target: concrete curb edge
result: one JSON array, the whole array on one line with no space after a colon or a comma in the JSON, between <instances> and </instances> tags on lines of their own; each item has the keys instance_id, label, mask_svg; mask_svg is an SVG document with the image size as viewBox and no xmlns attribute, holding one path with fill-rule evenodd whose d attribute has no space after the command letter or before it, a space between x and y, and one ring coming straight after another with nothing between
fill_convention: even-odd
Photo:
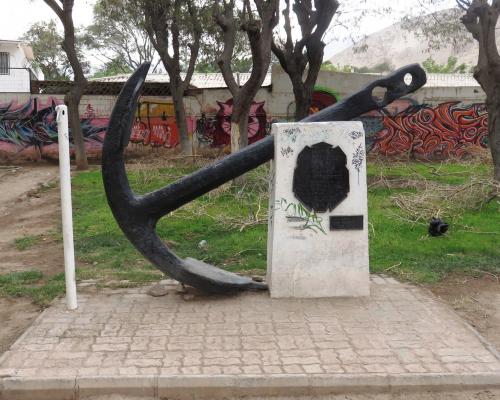
<instances>
[{"instance_id":1,"label":"concrete curb edge","mask_svg":"<svg viewBox=\"0 0 500 400\"><path fill-rule=\"evenodd\" d=\"M412 374L390 375L386 374L326 375L309 375L299 374L263 376L259 375L246 375L242 376L220 375L183 376L179 375L165 376L110 376L66 378L42 378L38 379L4 378L0 380L0 400L36 400L41 399L62 400L83 399L89 396L109 394L125 394L133 396L166 397L176 399L210 398L215 399L233 396L290 396L369 392L387 392L429 390L435 391L495 388L500 388L500 374L492 373L482 373L478 374Z\"/></svg>"}]
</instances>

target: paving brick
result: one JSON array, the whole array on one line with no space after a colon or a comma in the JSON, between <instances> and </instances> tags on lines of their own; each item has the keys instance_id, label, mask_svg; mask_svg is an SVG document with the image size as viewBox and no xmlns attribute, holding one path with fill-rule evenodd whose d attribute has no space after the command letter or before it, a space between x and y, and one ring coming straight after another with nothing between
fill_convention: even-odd
<instances>
[{"instance_id":1,"label":"paving brick","mask_svg":"<svg viewBox=\"0 0 500 400\"><path fill-rule=\"evenodd\" d=\"M320 364L309 364L311 365L306 364L301 366L303 367L305 373L310 374L319 374L324 373L324 371Z\"/></svg>"},{"instance_id":2,"label":"paving brick","mask_svg":"<svg viewBox=\"0 0 500 400\"><path fill-rule=\"evenodd\" d=\"M120 351L124 351L128 350L129 346L127 343L121 343L119 344L98 344L92 345L92 351L97 352L103 352Z\"/></svg>"},{"instance_id":3,"label":"paving brick","mask_svg":"<svg viewBox=\"0 0 500 400\"><path fill-rule=\"evenodd\" d=\"M285 373L290 374L300 374L304 373L304 371L301 366L302 365L283 365L282 367Z\"/></svg>"},{"instance_id":4,"label":"paving brick","mask_svg":"<svg viewBox=\"0 0 500 400\"><path fill-rule=\"evenodd\" d=\"M373 285L370 299L355 299L275 300L262 293L244 293L236 297L218 298L204 297L198 301L186 301L180 296L167 296L160 299L146 295L146 288L121 289L84 297L76 313L67 313L63 301L56 302L0 360L0 374L26 379L44 377L57 379L62 376L72 379L98 377L170 377L175 376L192 378L249 376L266 378L293 376L291 382L304 379L316 382L319 378L354 377L391 377L399 380L459 375L471 383L477 376L500 376L500 362L485 346L478 337L442 304L418 288L392 282L382 277L378 285Z\"/></svg>"}]
</instances>

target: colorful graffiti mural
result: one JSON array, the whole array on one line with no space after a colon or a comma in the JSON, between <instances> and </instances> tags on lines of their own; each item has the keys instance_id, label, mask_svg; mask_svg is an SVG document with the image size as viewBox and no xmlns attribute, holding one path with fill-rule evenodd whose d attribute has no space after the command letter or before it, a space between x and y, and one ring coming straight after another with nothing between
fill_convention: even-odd
<instances>
[{"instance_id":1,"label":"colorful graffiti mural","mask_svg":"<svg viewBox=\"0 0 500 400\"><path fill-rule=\"evenodd\" d=\"M386 156L396 156L409 155L415 158L426 159L442 159L451 157L460 158L466 155L471 146L487 147L488 115L484 104L463 105L458 102L447 102L434 107L426 105L415 105L412 100L406 99L394 104L378 113L371 113L360 118L364 123L367 139L367 146L370 152Z\"/></svg>"},{"instance_id":2,"label":"colorful graffiti mural","mask_svg":"<svg viewBox=\"0 0 500 400\"><path fill-rule=\"evenodd\" d=\"M196 133L200 142L209 144L213 147L217 147L230 145L231 141L231 117L233 109L233 99L230 99L223 103L218 101L219 109L217 113L214 117L207 117L204 113L196 123ZM250 109L248 132L248 142L251 144L261 139L266 135L267 129L267 115L264 108L265 102L253 102Z\"/></svg>"},{"instance_id":3,"label":"colorful graffiti mural","mask_svg":"<svg viewBox=\"0 0 500 400\"><path fill-rule=\"evenodd\" d=\"M54 108L63 101L55 97L50 97L44 103L38 98L33 98L23 104L13 101L7 104L0 104L0 155L10 158L20 158L36 160L42 158L52 158L57 159L58 155L56 113ZM157 147L175 147L179 142L179 137L175 120L172 102L155 99L144 98L139 105L131 138L131 142L136 144L140 143L146 146ZM100 116L98 111L89 103L81 117L81 123L88 157L100 157L103 141L109 121L109 116Z\"/></svg>"},{"instance_id":4,"label":"colorful graffiti mural","mask_svg":"<svg viewBox=\"0 0 500 400\"><path fill-rule=\"evenodd\" d=\"M458 102L448 102L436 106L420 105L410 98L403 98L376 112L371 112L359 118L364 123L368 152L385 156L408 156L421 159L443 159L451 157L459 158L465 156L473 146L487 147L487 111L484 104L462 104ZM47 97L43 100L35 97L24 103L16 101L0 104L0 156L34 159L58 157L57 130L55 107L63 101L56 97ZM153 148L173 148L180 143L172 100L143 97L139 105L131 137L131 144L139 144ZM225 102L217 102L218 110L213 109L211 115L202 114L201 118L187 117L188 131L195 132L200 146L224 147L230 144L230 121L234 103L230 99ZM108 115L103 116L92 104L88 104L81 117L82 128L87 152L91 157L100 157L103 139L110 119ZM249 143L253 143L268 134L270 124L263 102L253 102L249 119ZM335 103L339 99L332 91L316 90L312 111L316 111Z\"/></svg>"},{"instance_id":5,"label":"colorful graffiti mural","mask_svg":"<svg viewBox=\"0 0 500 400\"><path fill-rule=\"evenodd\" d=\"M49 97L44 104L36 97L23 104L19 104L15 101L0 106L0 153L34 159L38 159L42 157L57 158L58 147L57 142L57 128L55 107L62 102L58 98ZM96 118L95 111L93 116L85 114L81 121L87 151L90 155L100 152L105 131L108 124L108 118L103 120Z\"/></svg>"},{"instance_id":6,"label":"colorful graffiti mural","mask_svg":"<svg viewBox=\"0 0 500 400\"><path fill-rule=\"evenodd\" d=\"M141 99L137 112L136 121L133 127L130 141L136 144L140 143L146 146L172 148L179 144L179 134L174 116L174 107L172 101L164 101L156 99Z\"/></svg>"}]
</instances>

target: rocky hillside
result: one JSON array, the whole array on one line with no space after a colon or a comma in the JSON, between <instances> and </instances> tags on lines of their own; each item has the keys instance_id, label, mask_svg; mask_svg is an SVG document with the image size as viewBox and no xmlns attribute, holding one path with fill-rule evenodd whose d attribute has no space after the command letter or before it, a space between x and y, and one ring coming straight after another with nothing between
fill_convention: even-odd
<instances>
[{"instance_id":1,"label":"rocky hillside","mask_svg":"<svg viewBox=\"0 0 500 400\"><path fill-rule=\"evenodd\" d=\"M477 44L472 41L468 43L455 46L451 43L438 50L429 50L427 42L422 38L402 28L401 23L399 23L374 33L352 46L334 55L330 60L332 64L341 66L348 65L356 67L372 67L385 62L396 68L412 63L421 63L431 56L438 64L446 64L448 57L453 56L457 58L459 64L464 63L470 67L476 64L478 52ZM497 28L497 36L500 34ZM360 49L366 49L361 52Z\"/></svg>"}]
</instances>

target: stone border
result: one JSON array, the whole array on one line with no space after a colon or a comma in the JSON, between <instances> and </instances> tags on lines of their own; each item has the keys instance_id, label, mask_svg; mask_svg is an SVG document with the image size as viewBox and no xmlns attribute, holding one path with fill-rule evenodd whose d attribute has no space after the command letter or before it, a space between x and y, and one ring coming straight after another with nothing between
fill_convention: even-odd
<instances>
[{"instance_id":1,"label":"stone border","mask_svg":"<svg viewBox=\"0 0 500 400\"><path fill-rule=\"evenodd\" d=\"M391 375L387 374L313 375L273 375L269 376L255 375L224 375L186 376L177 375L169 376L143 376L55 378L26 379L20 378L5 378L0 381L0 400L68 400L83 399L89 396L112 394L125 394L131 396L147 396L155 398L184 399L202 398L219 399L230 397L257 396L290 396L372 392L385 393L404 391L432 390L436 391L496 388L500 388L500 374L480 373L482 374L411 374Z\"/></svg>"}]
</instances>

